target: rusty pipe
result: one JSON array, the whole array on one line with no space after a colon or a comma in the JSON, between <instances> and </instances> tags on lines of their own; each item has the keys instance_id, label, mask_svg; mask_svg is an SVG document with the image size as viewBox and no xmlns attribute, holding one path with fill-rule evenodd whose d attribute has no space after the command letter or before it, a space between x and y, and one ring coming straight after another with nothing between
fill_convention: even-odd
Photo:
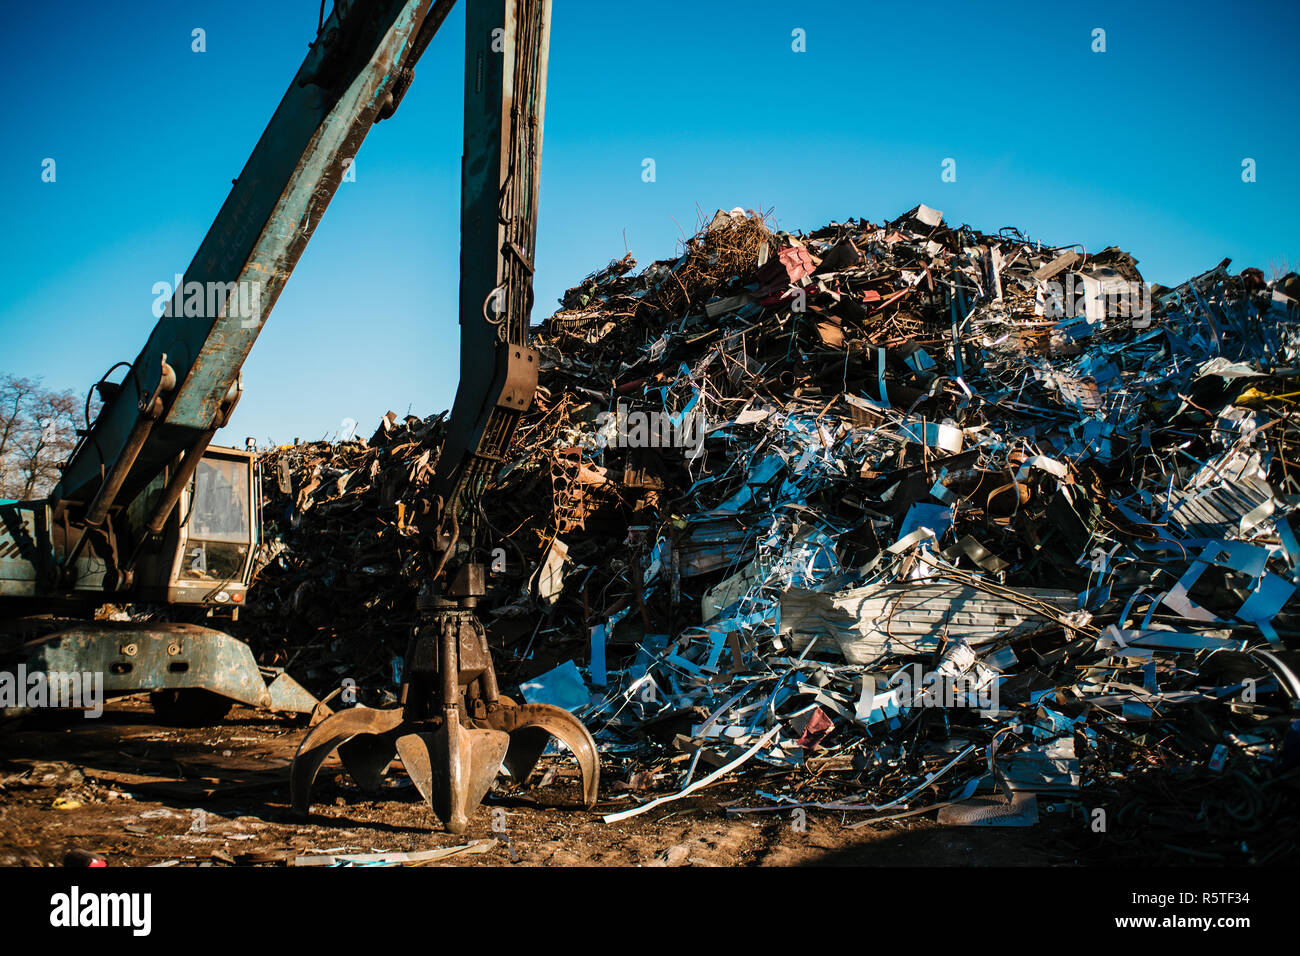
<instances>
[{"instance_id":1,"label":"rusty pipe","mask_svg":"<svg viewBox=\"0 0 1300 956\"><path fill-rule=\"evenodd\" d=\"M203 455L216 432L228 422L234 408L242 394L242 381L238 378L231 385L211 425L202 432L185 452L180 464L169 480L162 497L146 527L149 534L154 535L160 534L184 488L192 478Z\"/></svg>"},{"instance_id":2,"label":"rusty pipe","mask_svg":"<svg viewBox=\"0 0 1300 956\"><path fill-rule=\"evenodd\" d=\"M200 433L196 440L184 454L180 464L170 478L158 505L146 526L149 534L156 535L161 533L166 522L177 502L183 490L193 476L205 450L217 431L216 423Z\"/></svg>"},{"instance_id":3,"label":"rusty pipe","mask_svg":"<svg viewBox=\"0 0 1300 956\"><path fill-rule=\"evenodd\" d=\"M437 564L429 580L436 582L442 573L455 550L460 536L460 529L458 519L459 498L455 497L448 517L452 526L452 531L447 546L443 551ZM439 529L439 539L443 535Z\"/></svg>"},{"instance_id":4,"label":"rusty pipe","mask_svg":"<svg viewBox=\"0 0 1300 956\"><path fill-rule=\"evenodd\" d=\"M489 706L496 704L500 697L500 690L494 668L491 652L487 640L486 630L480 630L479 634L483 658L486 662L486 666L479 679L482 696Z\"/></svg>"},{"instance_id":5,"label":"rusty pipe","mask_svg":"<svg viewBox=\"0 0 1300 956\"><path fill-rule=\"evenodd\" d=\"M447 614L442 616L439 638L440 644L440 681L444 707L459 706L459 666L458 643L460 622L459 617L453 614Z\"/></svg>"},{"instance_id":6,"label":"rusty pipe","mask_svg":"<svg viewBox=\"0 0 1300 956\"><path fill-rule=\"evenodd\" d=\"M162 415L163 409L162 394L173 390L176 384L176 374L163 355L159 384L151 397L141 397L139 404L140 415L135 422L120 455L104 479L86 511L84 523L87 527L98 528L103 524L120 490L153 428Z\"/></svg>"}]
</instances>

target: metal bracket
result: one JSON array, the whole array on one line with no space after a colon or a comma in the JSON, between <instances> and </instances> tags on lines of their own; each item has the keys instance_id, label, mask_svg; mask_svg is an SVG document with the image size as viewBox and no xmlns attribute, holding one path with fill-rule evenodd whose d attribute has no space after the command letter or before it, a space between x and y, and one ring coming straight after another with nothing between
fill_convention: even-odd
<instances>
[{"instance_id":1,"label":"metal bracket","mask_svg":"<svg viewBox=\"0 0 1300 956\"><path fill-rule=\"evenodd\" d=\"M523 345L509 345L497 351L497 380L504 381L495 406L521 412L526 411L530 408L537 386L540 357L538 351Z\"/></svg>"}]
</instances>

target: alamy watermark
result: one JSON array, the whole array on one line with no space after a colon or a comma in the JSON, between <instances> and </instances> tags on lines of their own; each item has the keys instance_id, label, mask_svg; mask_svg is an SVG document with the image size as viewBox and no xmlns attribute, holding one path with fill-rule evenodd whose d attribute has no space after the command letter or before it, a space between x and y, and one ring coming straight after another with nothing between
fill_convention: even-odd
<instances>
[{"instance_id":1,"label":"alamy watermark","mask_svg":"<svg viewBox=\"0 0 1300 956\"><path fill-rule=\"evenodd\" d=\"M73 884L68 891L51 895L49 923L54 928L78 928L82 927L103 928L128 928L135 937L150 936L151 926L152 894L147 892L109 892L81 891L79 886Z\"/></svg>"},{"instance_id":2,"label":"alamy watermark","mask_svg":"<svg viewBox=\"0 0 1300 956\"><path fill-rule=\"evenodd\" d=\"M925 676L921 663L914 663L900 669L890 680L887 686L903 709L918 707L951 708L972 708L993 716L1000 710L997 676L978 668L962 673L941 664L939 669Z\"/></svg>"},{"instance_id":3,"label":"alamy watermark","mask_svg":"<svg viewBox=\"0 0 1300 956\"><path fill-rule=\"evenodd\" d=\"M603 431L613 425L613 434L609 442L611 448L682 448L694 454L702 447L706 430L703 412L699 405L694 405L674 415L664 411L633 410L620 401L613 412L605 411L597 415L596 426Z\"/></svg>"},{"instance_id":4,"label":"alamy watermark","mask_svg":"<svg viewBox=\"0 0 1300 956\"><path fill-rule=\"evenodd\" d=\"M220 318L238 318L242 328L250 328L260 324L262 316L262 282L254 280L245 280L225 282L214 281L202 282L193 280L186 282L181 274L175 274L173 282L161 281L154 283L151 290L154 296L153 317Z\"/></svg>"},{"instance_id":5,"label":"alamy watermark","mask_svg":"<svg viewBox=\"0 0 1300 956\"><path fill-rule=\"evenodd\" d=\"M1138 281L1098 280L1069 273L1063 283L1054 279L1042 283L1042 297L1044 313L1047 318L1056 320L1082 318L1095 322L1107 317L1125 317L1149 324L1152 316L1153 298L1151 285Z\"/></svg>"},{"instance_id":6,"label":"alamy watermark","mask_svg":"<svg viewBox=\"0 0 1300 956\"><path fill-rule=\"evenodd\" d=\"M82 709L86 718L97 718L103 715L104 693L104 676L102 672L27 671L26 665L20 663L15 672L0 671L0 710L25 708L29 709L58 708Z\"/></svg>"}]
</instances>

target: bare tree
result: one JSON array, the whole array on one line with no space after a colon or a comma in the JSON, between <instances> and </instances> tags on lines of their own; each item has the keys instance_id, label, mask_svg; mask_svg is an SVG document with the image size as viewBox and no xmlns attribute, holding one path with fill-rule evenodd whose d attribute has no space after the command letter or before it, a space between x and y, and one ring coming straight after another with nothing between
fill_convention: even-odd
<instances>
[{"instance_id":1,"label":"bare tree","mask_svg":"<svg viewBox=\"0 0 1300 956\"><path fill-rule=\"evenodd\" d=\"M0 376L0 497L25 499L47 495L58 480L61 467L75 445L80 401L73 392L55 392L42 387L39 379L28 379L6 374Z\"/></svg>"},{"instance_id":2,"label":"bare tree","mask_svg":"<svg viewBox=\"0 0 1300 956\"><path fill-rule=\"evenodd\" d=\"M30 396L40 387L38 382L3 373L0 377L0 497L8 496L16 492L15 484L18 473L14 448L30 403Z\"/></svg>"}]
</instances>

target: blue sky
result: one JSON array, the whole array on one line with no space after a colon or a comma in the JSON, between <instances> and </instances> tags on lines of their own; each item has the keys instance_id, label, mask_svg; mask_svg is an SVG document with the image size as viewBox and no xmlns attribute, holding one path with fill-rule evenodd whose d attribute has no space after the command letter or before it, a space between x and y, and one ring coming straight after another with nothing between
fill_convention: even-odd
<instances>
[{"instance_id":1,"label":"blue sky","mask_svg":"<svg viewBox=\"0 0 1300 956\"><path fill-rule=\"evenodd\" d=\"M1230 255L1235 269L1299 261L1297 4L1107 3L1072 4L693 2L651 4L556 0L553 20L534 321L549 313L562 290L629 248L642 264L671 255L702 214L738 205L772 210L781 228L809 229L853 215L881 222L922 201L987 232L1012 224L1045 243L1127 248L1150 281L1174 284ZM151 285L184 270L305 53L318 19L317 0L74 2L11 11L0 41L4 86L0 156L0 276L0 369L82 392L115 361L134 359L153 325ZM371 131L356 162L357 181L342 186L245 366L245 396L222 440L315 438L333 434L348 416L367 434L385 410L426 415L445 408L454 396L463 16L458 7L434 40L397 115ZM206 29L207 53L191 52L192 28ZM940 182L941 162L956 159L957 182ZM45 157L58 163L55 183L40 181ZM1242 160L1256 161L1257 182L1242 182ZM1106 52L1091 52L1094 28L1105 29ZM656 182L640 178L645 157L656 160ZM795 28L806 31L806 53L791 50Z\"/></svg>"}]
</instances>

